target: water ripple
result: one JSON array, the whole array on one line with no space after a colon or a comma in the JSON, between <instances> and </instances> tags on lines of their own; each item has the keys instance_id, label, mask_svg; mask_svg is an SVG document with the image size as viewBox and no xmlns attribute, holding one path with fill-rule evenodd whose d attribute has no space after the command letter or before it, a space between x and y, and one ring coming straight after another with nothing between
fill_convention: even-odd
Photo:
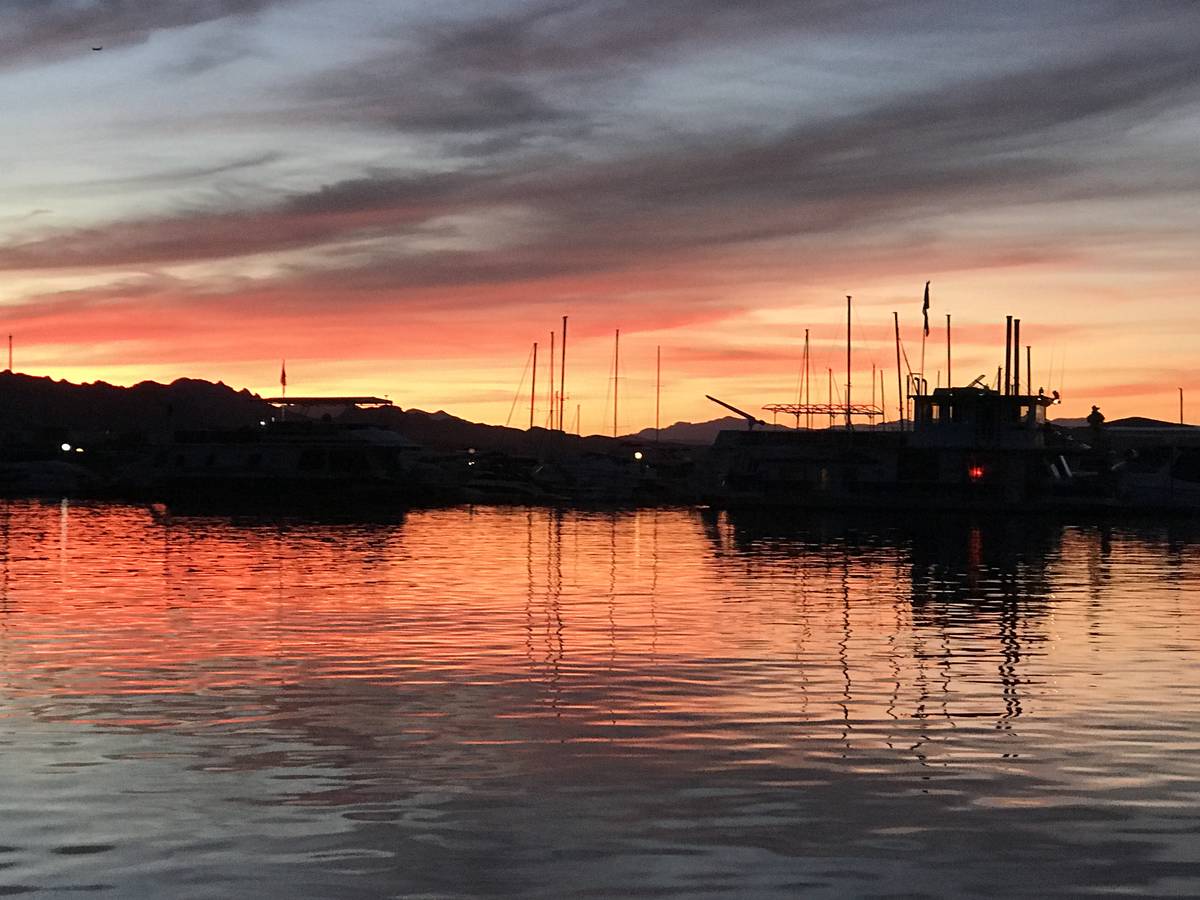
<instances>
[{"instance_id":1,"label":"water ripple","mask_svg":"<svg viewBox=\"0 0 1200 900\"><path fill-rule=\"evenodd\" d=\"M1200 646L1200 533L1187 525L1085 526L1031 519L883 521L736 516L689 510L598 512L479 508L426 511L374 522L184 518L130 506L9 503L0 510L0 893L84 891L112 896L251 897L286 891L294 896L481 895L1018 895L1200 892L1200 684L1193 661Z\"/></svg>"}]
</instances>

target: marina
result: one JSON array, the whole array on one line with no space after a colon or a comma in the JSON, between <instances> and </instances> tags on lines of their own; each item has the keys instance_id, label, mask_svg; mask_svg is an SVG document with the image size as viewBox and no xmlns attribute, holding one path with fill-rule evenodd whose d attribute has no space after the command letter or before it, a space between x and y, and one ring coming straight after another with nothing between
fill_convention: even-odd
<instances>
[{"instance_id":1,"label":"marina","mask_svg":"<svg viewBox=\"0 0 1200 900\"><path fill-rule=\"evenodd\" d=\"M339 0L22 0L0 10L5 127L0 202L0 310L8 362L0 373L0 897L94 897L106 900L454 900L1200 897L1200 395L1197 237L1200 233L1200 4L1176 2L628 2L624 0Z\"/></svg>"}]
</instances>

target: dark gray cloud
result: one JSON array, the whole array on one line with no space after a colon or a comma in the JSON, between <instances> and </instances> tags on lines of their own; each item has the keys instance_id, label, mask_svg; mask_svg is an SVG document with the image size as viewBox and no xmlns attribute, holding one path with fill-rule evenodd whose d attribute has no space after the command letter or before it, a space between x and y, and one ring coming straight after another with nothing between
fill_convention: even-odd
<instances>
[{"instance_id":1,"label":"dark gray cloud","mask_svg":"<svg viewBox=\"0 0 1200 900\"><path fill-rule=\"evenodd\" d=\"M823 0L798 5L794 0L758 0L743 7L718 0L661 0L652 4L619 0L569 0L562 2L514 5L462 26L429 23L397 33L397 50L356 65L330 71L300 87L298 95L305 104L317 104L319 114L405 131L475 134L494 131L561 132L573 137L585 132L586 112L552 98L565 79L607 78L624 65L695 40L741 39L847 20L845 5ZM891 0L851 4L861 12L897 5ZM511 138L502 148L512 150Z\"/></svg>"},{"instance_id":2,"label":"dark gray cloud","mask_svg":"<svg viewBox=\"0 0 1200 900\"><path fill-rule=\"evenodd\" d=\"M400 131L469 133L508 128L543 128L573 118L568 111L558 108L531 86L514 77L445 71L434 74L414 68L412 64L399 57L373 60L367 67L330 73L303 91L306 103L316 103L318 114L341 120L360 121Z\"/></svg>"},{"instance_id":3,"label":"dark gray cloud","mask_svg":"<svg viewBox=\"0 0 1200 900\"><path fill-rule=\"evenodd\" d=\"M264 55L256 44L249 31L235 28L226 28L218 35L208 37L194 47L183 52L178 60L167 68L167 73L182 78L190 78L203 75L221 67L235 63L248 57Z\"/></svg>"},{"instance_id":4,"label":"dark gray cloud","mask_svg":"<svg viewBox=\"0 0 1200 900\"><path fill-rule=\"evenodd\" d=\"M556 2L530 4L459 27L430 28L428 57L441 67L509 73L601 71L626 63L650 61L663 53L699 45L722 45L786 33L804 34L891 29L898 21L886 22L881 19L907 10L910 19L915 5L898 0L756 0L738 4L723 0L657 0L651 4L640 0L560 0Z\"/></svg>"},{"instance_id":5,"label":"dark gray cloud","mask_svg":"<svg viewBox=\"0 0 1200 900\"><path fill-rule=\"evenodd\" d=\"M113 49L142 43L157 31L184 27L227 18L254 14L290 0L171 0L164 2L117 0L7 0L0 8L0 66L39 65L91 52L92 45Z\"/></svg>"}]
</instances>

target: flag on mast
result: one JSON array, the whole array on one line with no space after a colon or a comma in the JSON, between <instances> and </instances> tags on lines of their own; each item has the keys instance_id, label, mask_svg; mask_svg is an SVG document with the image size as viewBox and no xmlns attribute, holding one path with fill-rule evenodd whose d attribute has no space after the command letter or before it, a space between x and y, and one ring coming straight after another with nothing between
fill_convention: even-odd
<instances>
[{"instance_id":1,"label":"flag on mast","mask_svg":"<svg viewBox=\"0 0 1200 900\"><path fill-rule=\"evenodd\" d=\"M928 313L930 304L929 295L929 289L930 283L928 280L925 285L922 311L924 320L924 335L928 336L930 332Z\"/></svg>"}]
</instances>

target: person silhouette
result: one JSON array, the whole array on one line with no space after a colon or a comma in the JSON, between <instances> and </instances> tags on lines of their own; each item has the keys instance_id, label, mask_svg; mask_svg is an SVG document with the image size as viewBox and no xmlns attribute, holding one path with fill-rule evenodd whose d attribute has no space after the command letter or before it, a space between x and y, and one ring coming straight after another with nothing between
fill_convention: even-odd
<instances>
[{"instance_id":1,"label":"person silhouette","mask_svg":"<svg viewBox=\"0 0 1200 900\"><path fill-rule=\"evenodd\" d=\"M1099 430L1106 420L1096 404L1091 407L1091 413L1087 416L1086 421L1089 426L1094 430Z\"/></svg>"}]
</instances>

